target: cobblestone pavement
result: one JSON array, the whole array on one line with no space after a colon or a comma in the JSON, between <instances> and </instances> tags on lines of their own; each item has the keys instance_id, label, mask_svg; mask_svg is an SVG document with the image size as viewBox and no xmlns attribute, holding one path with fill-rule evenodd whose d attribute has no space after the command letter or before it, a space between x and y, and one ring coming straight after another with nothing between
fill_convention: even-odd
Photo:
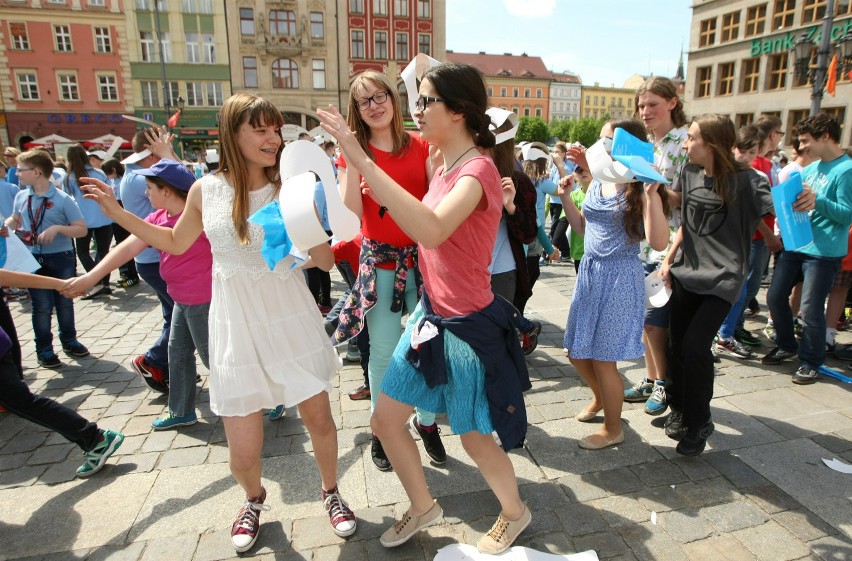
<instances>
[{"instance_id":1,"label":"cobblestone pavement","mask_svg":"<svg viewBox=\"0 0 852 561\"><path fill-rule=\"evenodd\" d=\"M601 559L852 560L852 476L830 470L820 459L852 460L852 387L826 379L804 387L791 384L792 363L774 367L725 357L718 366L713 411L716 430L705 453L695 458L678 457L661 428L663 418L646 416L640 404L624 404L625 444L601 451L580 450L576 441L595 429L573 419L591 396L563 354L561 342L574 276L573 265L557 264L544 267L526 315L544 323L540 346L528 359L534 386L526 395L530 425L526 446L509 454L534 520L517 544L557 554L595 549ZM209 411L206 370L198 393L199 424L174 431L153 432L149 424L165 410L166 398L147 389L128 364L156 338L161 320L157 300L145 285L124 291L117 289L109 300L76 303L79 339L92 350L92 357L78 360L64 358L65 366L58 372L37 368L27 303L11 303L24 347L27 380L33 390L68 405L101 426L123 431L128 438L103 471L86 481L73 478L81 459L80 450L52 433L7 413L0 417L0 559L177 560L209 561L235 558L228 530L244 498L229 474L222 422ZM359 518L358 532L347 540L334 536L319 499L320 484L306 433L294 407L281 422L264 421L263 477L272 509L262 515L262 533L250 556L263 559L431 560L440 547L454 542L474 543L492 524L499 505L446 423L446 417L438 416L450 459L443 467L430 466L422 451L428 481L445 512L445 520L399 548L385 550L377 540L383 530L408 507L395 474L377 472L369 456L369 402L350 400L344 395L362 382L359 366L345 362L331 396L340 442L340 488ZM627 385L643 375L642 361L619 363ZM766 322L764 313L747 325L756 331ZM840 342L852 343L850 334L840 333ZM343 287L335 276L335 293Z\"/></svg>"}]
</instances>

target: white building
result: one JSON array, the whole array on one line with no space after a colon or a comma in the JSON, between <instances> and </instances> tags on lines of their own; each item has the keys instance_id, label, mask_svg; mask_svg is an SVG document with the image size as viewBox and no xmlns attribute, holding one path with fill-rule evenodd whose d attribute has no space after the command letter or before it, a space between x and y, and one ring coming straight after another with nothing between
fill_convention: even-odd
<instances>
[{"instance_id":1,"label":"white building","mask_svg":"<svg viewBox=\"0 0 852 561\"><path fill-rule=\"evenodd\" d=\"M550 116L552 120L580 119L581 92L582 82L579 76L570 72L563 72L561 73L553 72L553 80L550 85Z\"/></svg>"}]
</instances>

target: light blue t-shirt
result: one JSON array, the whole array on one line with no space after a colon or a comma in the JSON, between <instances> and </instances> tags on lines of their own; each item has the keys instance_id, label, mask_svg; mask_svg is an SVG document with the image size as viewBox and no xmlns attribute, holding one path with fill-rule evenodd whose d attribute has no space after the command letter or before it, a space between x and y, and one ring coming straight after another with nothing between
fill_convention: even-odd
<instances>
[{"instance_id":1,"label":"light blue t-shirt","mask_svg":"<svg viewBox=\"0 0 852 561\"><path fill-rule=\"evenodd\" d=\"M322 182L317 181L315 185L314 196L314 200L320 219L323 229L327 231L331 230L328 218L327 203L324 188Z\"/></svg>"},{"instance_id":2,"label":"light blue t-shirt","mask_svg":"<svg viewBox=\"0 0 852 561\"><path fill-rule=\"evenodd\" d=\"M73 197L82 213L88 229L98 228L112 224L112 220L105 215L96 201L84 198L84 194L79 185L78 179L74 173L68 173L63 182L66 192ZM87 165L85 168L87 177L98 179L108 184L108 179L103 172L91 166Z\"/></svg>"},{"instance_id":3,"label":"light blue t-shirt","mask_svg":"<svg viewBox=\"0 0 852 561\"><path fill-rule=\"evenodd\" d=\"M545 195L555 195L558 189L558 185L551 180L542 178L535 181L536 192L537 196L536 203L536 209L537 223L541 225L545 225L545 215L544 211L545 207Z\"/></svg>"},{"instance_id":4,"label":"light blue t-shirt","mask_svg":"<svg viewBox=\"0 0 852 561\"><path fill-rule=\"evenodd\" d=\"M515 270L516 266L509 239L508 231L505 216L499 222L497 234L491 262L489 266L489 272L493 275Z\"/></svg>"},{"instance_id":5,"label":"light blue t-shirt","mask_svg":"<svg viewBox=\"0 0 852 561\"><path fill-rule=\"evenodd\" d=\"M19 185L19 180L17 172L17 166L12 166L7 169L6 181L15 185Z\"/></svg>"},{"instance_id":6,"label":"light blue t-shirt","mask_svg":"<svg viewBox=\"0 0 852 561\"><path fill-rule=\"evenodd\" d=\"M14 215L20 219L20 229L26 231L32 231L32 221L36 221L36 234L40 234L51 226L58 225L66 226L83 220L82 213L72 197L51 185L44 196L36 195L30 187L20 190L14 201ZM57 234L51 244L37 244L29 248L34 255L49 254L70 251L74 249L73 239L63 234Z\"/></svg>"},{"instance_id":7,"label":"light blue t-shirt","mask_svg":"<svg viewBox=\"0 0 852 561\"><path fill-rule=\"evenodd\" d=\"M14 207L14 200L20 191L19 187L0 178L0 215L2 215L2 220L12 215Z\"/></svg>"},{"instance_id":8,"label":"light blue t-shirt","mask_svg":"<svg viewBox=\"0 0 852 561\"><path fill-rule=\"evenodd\" d=\"M845 154L829 162L817 161L806 167L802 173L803 181L808 184L816 194L815 208L811 214L811 226L814 242L796 251L819 257L844 257L847 253L849 227L852 222L852 158Z\"/></svg>"},{"instance_id":9,"label":"light blue t-shirt","mask_svg":"<svg viewBox=\"0 0 852 561\"><path fill-rule=\"evenodd\" d=\"M146 194L146 177L133 172L142 167L134 164L128 164L120 185L121 199L125 209L143 220L155 210L151 204ZM160 259L158 251L152 247L148 247L135 257L135 262L142 264L158 263Z\"/></svg>"}]
</instances>

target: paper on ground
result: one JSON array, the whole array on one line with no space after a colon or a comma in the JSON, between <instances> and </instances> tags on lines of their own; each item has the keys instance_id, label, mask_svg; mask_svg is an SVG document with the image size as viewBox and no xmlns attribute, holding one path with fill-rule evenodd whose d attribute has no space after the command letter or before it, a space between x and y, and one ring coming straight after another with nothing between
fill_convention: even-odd
<instances>
[{"instance_id":1,"label":"paper on ground","mask_svg":"<svg viewBox=\"0 0 852 561\"><path fill-rule=\"evenodd\" d=\"M595 551L591 550L579 553L566 555L557 555L538 551L524 547L513 547L501 554L496 556L480 553L475 546L464 544L451 544L440 549L433 561L490 561L496 559L507 561L598 561L599 559Z\"/></svg>"},{"instance_id":2,"label":"paper on ground","mask_svg":"<svg viewBox=\"0 0 852 561\"><path fill-rule=\"evenodd\" d=\"M821 460L830 468L836 471L847 474L852 474L852 465L843 462L835 458L828 460L824 458Z\"/></svg>"},{"instance_id":3,"label":"paper on ground","mask_svg":"<svg viewBox=\"0 0 852 561\"><path fill-rule=\"evenodd\" d=\"M11 271L27 273L33 273L41 267L35 259L29 250L17 236L10 230L9 236L5 238L6 248L6 260L2 268Z\"/></svg>"}]
</instances>

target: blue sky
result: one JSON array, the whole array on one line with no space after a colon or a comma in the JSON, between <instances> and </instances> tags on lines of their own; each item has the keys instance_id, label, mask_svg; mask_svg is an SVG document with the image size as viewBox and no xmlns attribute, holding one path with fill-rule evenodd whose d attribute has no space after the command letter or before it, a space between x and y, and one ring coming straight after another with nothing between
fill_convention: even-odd
<instances>
[{"instance_id":1,"label":"blue sky","mask_svg":"<svg viewBox=\"0 0 852 561\"><path fill-rule=\"evenodd\" d=\"M627 78L636 73L670 76L675 73L680 49L688 50L691 8L688 0L447 0L447 48L459 52L485 52L491 54L520 53L541 57L549 69L555 71L569 70L578 73L585 84L599 83L620 87Z\"/></svg>"}]
</instances>

